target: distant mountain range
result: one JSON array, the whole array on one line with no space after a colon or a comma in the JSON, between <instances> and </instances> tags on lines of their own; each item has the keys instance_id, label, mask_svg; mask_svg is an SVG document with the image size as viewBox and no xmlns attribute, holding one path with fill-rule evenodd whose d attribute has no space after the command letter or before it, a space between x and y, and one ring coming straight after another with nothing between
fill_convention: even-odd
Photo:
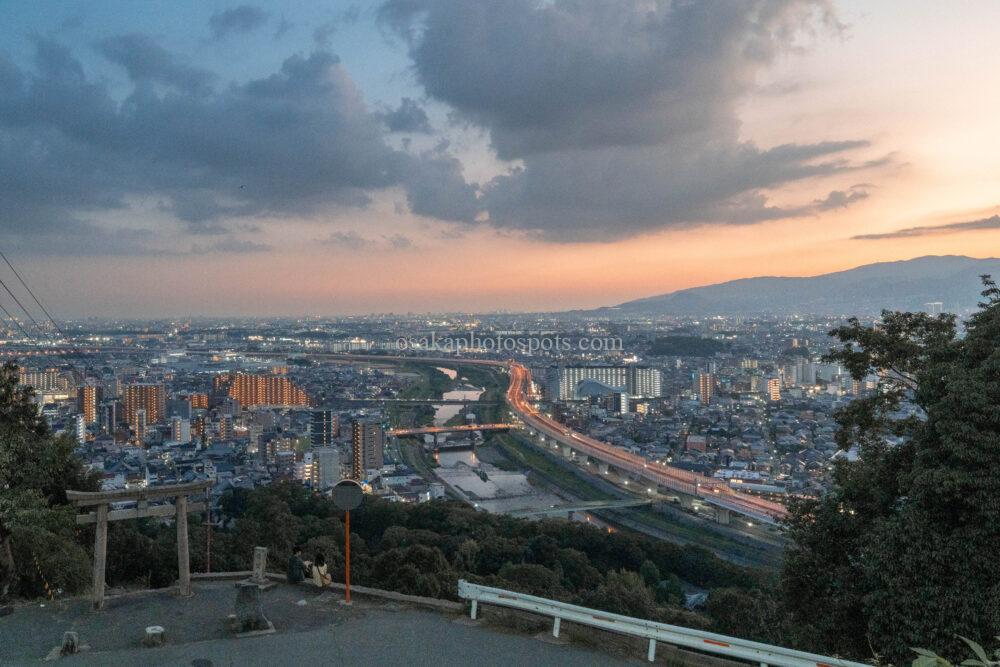
<instances>
[{"instance_id":1,"label":"distant mountain range","mask_svg":"<svg viewBox=\"0 0 1000 667\"><path fill-rule=\"evenodd\" d=\"M979 259L963 256L926 256L908 260L870 264L847 270L810 277L756 277L676 291L594 310L587 313L606 316L625 315L693 315L776 314L865 315L878 314L882 309L901 310L923 310L928 302L941 302L946 312L963 313L975 308L980 298L981 287L980 274L990 274L1000 282L1000 258Z\"/></svg>"}]
</instances>

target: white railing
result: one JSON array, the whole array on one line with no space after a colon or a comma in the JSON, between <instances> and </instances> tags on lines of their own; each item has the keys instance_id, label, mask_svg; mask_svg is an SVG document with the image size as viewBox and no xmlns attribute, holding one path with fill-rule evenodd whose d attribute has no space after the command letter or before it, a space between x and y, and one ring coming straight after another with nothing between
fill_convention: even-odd
<instances>
[{"instance_id":1,"label":"white railing","mask_svg":"<svg viewBox=\"0 0 1000 667\"><path fill-rule=\"evenodd\" d=\"M479 603L501 606L553 617L553 636L558 637L562 620L647 639L648 643L647 659L651 662L655 659L656 643L660 642L755 663L765 667L770 665L784 667L871 667L864 664L746 640L693 629L619 615L524 594L475 584L460 579L458 583L459 598L471 601L471 618L476 620Z\"/></svg>"}]
</instances>

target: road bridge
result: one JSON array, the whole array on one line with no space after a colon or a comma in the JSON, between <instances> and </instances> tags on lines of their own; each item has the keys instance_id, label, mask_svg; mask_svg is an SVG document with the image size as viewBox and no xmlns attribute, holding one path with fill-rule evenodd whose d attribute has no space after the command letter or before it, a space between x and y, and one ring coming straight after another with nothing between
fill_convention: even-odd
<instances>
[{"instance_id":1,"label":"road bridge","mask_svg":"<svg viewBox=\"0 0 1000 667\"><path fill-rule=\"evenodd\" d=\"M366 404L381 403L398 404L429 405L497 405L500 401L479 401L475 399L438 399L428 398L412 399L390 398L332 398L331 402L347 403L352 404Z\"/></svg>"},{"instance_id":2,"label":"road bridge","mask_svg":"<svg viewBox=\"0 0 1000 667\"><path fill-rule=\"evenodd\" d=\"M471 432L478 431L506 431L514 427L512 424L502 423L496 423L492 424L467 424L448 426L425 427L404 429L389 429L388 434L393 436L402 437L429 434L435 435L449 433Z\"/></svg>"}]
</instances>

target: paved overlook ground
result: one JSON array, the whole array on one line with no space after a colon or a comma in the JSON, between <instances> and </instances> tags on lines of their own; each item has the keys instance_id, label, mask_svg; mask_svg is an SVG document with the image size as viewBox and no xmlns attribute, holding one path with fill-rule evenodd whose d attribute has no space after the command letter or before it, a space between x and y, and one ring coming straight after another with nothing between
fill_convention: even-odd
<instances>
[{"instance_id":1,"label":"paved overlook ground","mask_svg":"<svg viewBox=\"0 0 1000 667\"><path fill-rule=\"evenodd\" d=\"M276 627L276 634L235 640L225 627L226 616L232 612L236 593L233 582L195 583L195 597L183 600L165 592L138 593L108 600L103 612L92 612L86 599L20 606L12 615L0 618L0 665L23 665L41 662L61 641L64 632L72 629L89 648L81 654L57 660L64 665L241 665L296 665L300 664L473 666L526 664L575 666L623 664L625 658L576 646L555 646L525 635L456 623L455 615L372 598L356 597L353 607L346 609L339 604L340 592L323 592L308 586L279 585L263 593L265 613ZM160 625L166 629L167 645L161 648L140 648L145 626Z\"/></svg>"}]
</instances>

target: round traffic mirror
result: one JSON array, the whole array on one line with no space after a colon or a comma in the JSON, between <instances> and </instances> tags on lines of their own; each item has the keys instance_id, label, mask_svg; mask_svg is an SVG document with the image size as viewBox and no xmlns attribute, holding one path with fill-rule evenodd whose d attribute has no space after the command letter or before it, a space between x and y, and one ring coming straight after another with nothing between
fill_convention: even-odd
<instances>
[{"instance_id":1,"label":"round traffic mirror","mask_svg":"<svg viewBox=\"0 0 1000 667\"><path fill-rule=\"evenodd\" d=\"M362 503L364 493L361 486L357 481L349 479L344 479L337 483L332 490L332 497L335 504L340 510L349 511L355 509Z\"/></svg>"}]
</instances>

